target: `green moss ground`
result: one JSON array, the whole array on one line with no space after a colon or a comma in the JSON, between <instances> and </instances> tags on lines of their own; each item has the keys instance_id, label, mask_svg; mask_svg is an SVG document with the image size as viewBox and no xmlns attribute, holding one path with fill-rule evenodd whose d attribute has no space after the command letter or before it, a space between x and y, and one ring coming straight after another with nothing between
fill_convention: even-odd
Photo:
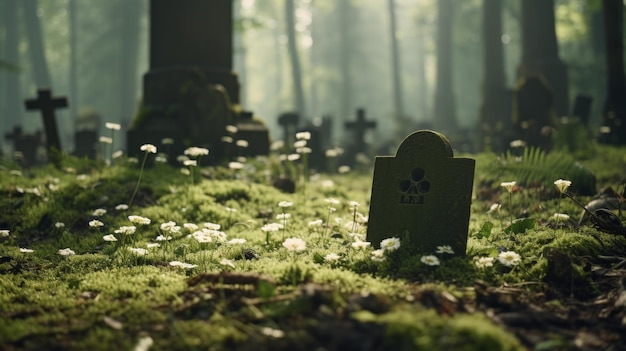
<instances>
[{"instance_id":1,"label":"green moss ground","mask_svg":"<svg viewBox=\"0 0 626 351\"><path fill-rule=\"evenodd\" d=\"M121 159L112 168L90 161L67 158L61 170L50 167L25 170L5 161L0 169L0 229L10 230L10 235L0 239L0 345L6 350L90 350L133 349L144 337L153 340L150 350L261 350L265 349L304 350L318 349L367 350L520 350L526 347L511 331L497 324L476 308L474 285L478 281L493 287L520 285L530 293L548 293L556 300L566 295L588 300L599 292L586 265L598 257L624 256L625 238L574 225L581 210L548 185L521 186L511 198L498 184L516 179L504 171L500 180L492 173L493 155L477 155L476 185L471 217L467 258L438 254L441 264L430 267L421 261L422 256L436 253L417 253L406 240L381 263L371 260L371 248L355 249L349 232L365 233L365 227L350 224L355 215L348 202L360 202L359 212L367 217L372 173L368 165L344 175L315 175L309 182L300 182L296 194L285 194L269 185L264 171L281 169L271 160L251 162L246 169L209 168L195 169L194 182L175 168L158 163L144 171L139 190L130 210L116 210L116 205L128 203L140 174L139 166ZM619 187L626 164L623 149L598 146L579 161L596 175L598 187ZM192 232L183 226L179 233L166 233L159 225L171 221L202 226L204 222L218 223L227 237L225 242L200 243L186 236ZM575 288L565 288L549 280L548 257L564 252ZM495 260L492 267L476 267L478 257L496 258L502 249L519 253L522 263L510 268ZM150 218L150 225L138 225L134 235L115 234L119 242L105 242L102 237L130 224L129 214ZM523 215L533 220L527 231L505 232L509 217ZM283 212L291 214L284 229L267 235L261 228ZM291 253L281 243L290 236L305 240L306 250ZM566 225L556 225L551 217L556 211L572 216ZM172 260L197 265L189 270L169 265ZM335 212L329 214L327 198L340 200ZM315 219L332 224L327 228L309 226ZM148 255L134 255L128 248L147 248ZM62 256L57 251L69 247L76 255ZM97 218L105 224L101 227L89 227L89 222ZM493 203L503 204L498 212L487 213ZM172 235L172 241L156 241L157 235ZM332 252L340 258L331 262L323 258ZM227 244L233 238L245 239L245 244ZM107 212L96 218L93 211L102 207ZM244 249L260 257L246 260ZM280 201L293 202L292 207L278 207ZM584 204L590 197L578 197ZM19 252L24 247L34 252Z\"/></svg>"}]
</instances>

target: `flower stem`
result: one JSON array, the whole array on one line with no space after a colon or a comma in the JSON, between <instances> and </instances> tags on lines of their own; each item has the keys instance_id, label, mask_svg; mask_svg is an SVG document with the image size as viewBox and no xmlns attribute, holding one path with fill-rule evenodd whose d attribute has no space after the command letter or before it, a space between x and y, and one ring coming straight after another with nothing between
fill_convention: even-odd
<instances>
[{"instance_id":1,"label":"flower stem","mask_svg":"<svg viewBox=\"0 0 626 351\"><path fill-rule=\"evenodd\" d=\"M148 152L145 152L140 171L139 177L135 188L130 200L128 204L129 209L130 208L132 204L138 190L142 176L144 169L144 168L148 154Z\"/></svg>"}]
</instances>

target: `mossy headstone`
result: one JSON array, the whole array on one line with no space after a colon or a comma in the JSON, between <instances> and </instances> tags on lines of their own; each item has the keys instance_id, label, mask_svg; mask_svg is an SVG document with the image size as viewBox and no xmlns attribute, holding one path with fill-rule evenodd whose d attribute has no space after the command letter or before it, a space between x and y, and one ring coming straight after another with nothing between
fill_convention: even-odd
<instances>
[{"instance_id":1,"label":"mossy headstone","mask_svg":"<svg viewBox=\"0 0 626 351\"><path fill-rule=\"evenodd\" d=\"M467 158L455 158L450 144L445 136L434 131L422 130L407 136L398 148L395 156L376 156L373 179L367 238L376 247L383 240L390 237L398 237L404 240L408 239L420 252L431 253L435 251L437 246L450 245L457 255L465 255L471 202L475 160Z\"/></svg>"}]
</instances>

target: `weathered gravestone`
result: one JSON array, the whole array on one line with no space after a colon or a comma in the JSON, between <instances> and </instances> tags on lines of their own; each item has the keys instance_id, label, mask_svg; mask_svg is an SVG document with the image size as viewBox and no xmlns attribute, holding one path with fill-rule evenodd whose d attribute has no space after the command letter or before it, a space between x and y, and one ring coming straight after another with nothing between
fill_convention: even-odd
<instances>
[{"instance_id":1,"label":"weathered gravestone","mask_svg":"<svg viewBox=\"0 0 626 351\"><path fill-rule=\"evenodd\" d=\"M80 112L76 119L74 142L75 145L73 154L78 157L86 157L91 159L95 159L97 154L98 140L98 131L101 118L98 113L90 109L87 109Z\"/></svg>"},{"instance_id":2,"label":"weathered gravestone","mask_svg":"<svg viewBox=\"0 0 626 351\"><path fill-rule=\"evenodd\" d=\"M545 79L540 76L535 75L531 75L521 78L518 82L514 97L514 105L513 117L517 135L516 139L524 140L528 146L540 147L545 150L550 150L552 145L551 138L552 131L556 121L554 105L553 93Z\"/></svg>"},{"instance_id":3,"label":"weathered gravestone","mask_svg":"<svg viewBox=\"0 0 626 351\"><path fill-rule=\"evenodd\" d=\"M55 116L55 109L69 106L65 97L52 97L51 89L42 88L37 91L37 99L30 99L25 101L25 106L28 111L37 110L41 111L44 127L46 139L46 148L49 160L58 166L60 162L60 154L62 150L57 126Z\"/></svg>"},{"instance_id":4,"label":"weathered gravestone","mask_svg":"<svg viewBox=\"0 0 626 351\"><path fill-rule=\"evenodd\" d=\"M230 148L223 142L223 138L229 136L225 126L238 124L234 106L239 104L239 84L237 75L232 71L232 33L233 27L232 0L187 0L180 2L168 0L150 0L150 70L143 77L143 98L142 105L127 134L127 148L130 155L141 153L139 149L142 144L149 143L159 146L163 138L173 139L173 144L167 146L168 158L172 163L187 147L194 146L207 148L211 151L208 156L202 158L202 162L215 164L226 159Z\"/></svg>"},{"instance_id":5,"label":"weathered gravestone","mask_svg":"<svg viewBox=\"0 0 626 351\"><path fill-rule=\"evenodd\" d=\"M295 133L297 132L300 121L300 116L296 113L291 112L287 112L282 114L278 117L278 124L282 127L283 131L283 140L287 149L292 151L295 140Z\"/></svg>"},{"instance_id":6,"label":"weathered gravestone","mask_svg":"<svg viewBox=\"0 0 626 351\"><path fill-rule=\"evenodd\" d=\"M21 126L15 126L11 133L5 133L5 140L11 140L13 144L13 148L14 158L24 167L28 167L33 166L39 162L39 151L42 146L42 134L39 130L34 134L24 134Z\"/></svg>"},{"instance_id":7,"label":"weathered gravestone","mask_svg":"<svg viewBox=\"0 0 626 351\"><path fill-rule=\"evenodd\" d=\"M354 121L349 121L345 122L345 128L352 132L352 142L346 149L345 158L346 156L346 163L353 165L357 154L367 152L367 144L365 141L365 134L368 129L376 129L376 121L371 121L366 119L364 109L357 109L357 119Z\"/></svg>"},{"instance_id":8,"label":"weathered gravestone","mask_svg":"<svg viewBox=\"0 0 626 351\"><path fill-rule=\"evenodd\" d=\"M236 125L237 129L235 136L236 140L244 140L248 142L248 146L242 151L241 156L256 156L267 155L269 152L269 134L267 129L263 123L257 119L254 119L252 112L246 111L242 111L239 115L238 121Z\"/></svg>"},{"instance_id":9,"label":"weathered gravestone","mask_svg":"<svg viewBox=\"0 0 626 351\"><path fill-rule=\"evenodd\" d=\"M409 135L398 148L395 156L376 156L373 179L367 238L374 246L378 246L382 240L391 237L407 238L420 252L427 253L435 252L437 246L450 245L457 255L465 255L467 240L475 161L468 158L454 158L452 147L444 135L426 129Z\"/></svg>"}]
</instances>

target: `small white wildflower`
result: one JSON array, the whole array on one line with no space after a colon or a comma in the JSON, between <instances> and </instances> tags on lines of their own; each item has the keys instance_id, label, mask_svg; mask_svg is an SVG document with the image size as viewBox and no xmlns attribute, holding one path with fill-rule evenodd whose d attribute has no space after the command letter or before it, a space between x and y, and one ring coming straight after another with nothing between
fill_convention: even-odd
<instances>
[{"instance_id":1,"label":"small white wildflower","mask_svg":"<svg viewBox=\"0 0 626 351\"><path fill-rule=\"evenodd\" d=\"M168 137L161 139L161 144L166 145L170 145L174 144L174 139L172 138L166 138Z\"/></svg>"},{"instance_id":2,"label":"small white wildflower","mask_svg":"<svg viewBox=\"0 0 626 351\"><path fill-rule=\"evenodd\" d=\"M514 187L515 187L516 183L515 181L512 181L508 182L502 182L500 185L503 187L510 193L512 192Z\"/></svg>"},{"instance_id":3,"label":"small white wildflower","mask_svg":"<svg viewBox=\"0 0 626 351\"><path fill-rule=\"evenodd\" d=\"M130 248L130 251L135 254L139 256L143 256L148 254L150 252L146 249L140 248Z\"/></svg>"},{"instance_id":4,"label":"small white wildflower","mask_svg":"<svg viewBox=\"0 0 626 351\"><path fill-rule=\"evenodd\" d=\"M280 213L276 215L276 218L280 220L285 221L291 217L291 214L289 213Z\"/></svg>"},{"instance_id":5,"label":"small white wildflower","mask_svg":"<svg viewBox=\"0 0 626 351\"><path fill-rule=\"evenodd\" d=\"M112 234L107 235L103 236L103 240L109 242L113 242L118 241L116 237Z\"/></svg>"},{"instance_id":6,"label":"small white wildflower","mask_svg":"<svg viewBox=\"0 0 626 351\"><path fill-rule=\"evenodd\" d=\"M185 155L180 155L176 157L178 162L182 163L187 160L189 160L189 157Z\"/></svg>"},{"instance_id":7,"label":"small white wildflower","mask_svg":"<svg viewBox=\"0 0 626 351\"><path fill-rule=\"evenodd\" d=\"M307 141L305 140L299 140L294 143L294 148L298 149L299 148L305 147L307 145Z\"/></svg>"},{"instance_id":8,"label":"small white wildflower","mask_svg":"<svg viewBox=\"0 0 626 351\"><path fill-rule=\"evenodd\" d=\"M106 144L111 144L113 143L113 139L109 137L104 136L100 136L99 138L99 142Z\"/></svg>"},{"instance_id":9,"label":"small white wildflower","mask_svg":"<svg viewBox=\"0 0 626 351\"><path fill-rule=\"evenodd\" d=\"M151 144L145 144L140 147L140 150L145 152L148 153L157 153L157 147Z\"/></svg>"},{"instance_id":10,"label":"small white wildflower","mask_svg":"<svg viewBox=\"0 0 626 351\"><path fill-rule=\"evenodd\" d=\"M431 266L436 266L440 264L440 262L438 258L436 256L432 255L426 255L421 257L420 261L425 264Z\"/></svg>"},{"instance_id":11,"label":"small white wildflower","mask_svg":"<svg viewBox=\"0 0 626 351\"><path fill-rule=\"evenodd\" d=\"M519 140L514 140L510 142L510 147L513 148L521 148L526 146L526 142L518 139Z\"/></svg>"},{"instance_id":12,"label":"small white wildflower","mask_svg":"<svg viewBox=\"0 0 626 351\"><path fill-rule=\"evenodd\" d=\"M149 336L145 336L140 338L138 342L135 346L133 350L134 351L148 351L153 344L153 339Z\"/></svg>"},{"instance_id":13,"label":"small white wildflower","mask_svg":"<svg viewBox=\"0 0 626 351\"><path fill-rule=\"evenodd\" d=\"M97 208L99 209L94 210L92 214L94 216L98 217L102 216L107 213L107 210L102 208Z\"/></svg>"},{"instance_id":14,"label":"small white wildflower","mask_svg":"<svg viewBox=\"0 0 626 351\"><path fill-rule=\"evenodd\" d=\"M168 264L171 266L178 267L186 269L195 268L197 267L197 265L186 263L178 261L172 261Z\"/></svg>"},{"instance_id":15,"label":"small white wildflower","mask_svg":"<svg viewBox=\"0 0 626 351\"><path fill-rule=\"evenodd\" d=\"M115 207L116 210L121 211L128 210L128 208L129 208L127 204L120 204Z\"/></svg>"},{"instance_id":16,"label":"small white wildflower","mask_svg":"<svg viewBox=\"0 0 626 351\"><path fill-rule=\"evenodd\" d=\"M325 153L326 157L331 158L337 157L338 155L337 150L335 149L327 149Z\"/></svg>"},{"instance_id":17,"label":"small white wildflower","mask_svg":"<svg viewBox=\"0 0 626 351\"><path fill-rule=\"evenodd\" d=\"M219 230L221 227L221 225L214 223L209 222L205 222L204 224L203 222L203 226L208 229L213 230Z\"/></svg>"},{"instance_id":18,"label":"small white wildflower","mask_svg":"<svg viewBox=\"0 0 626 351\"><path fill-rule=\"evenodd\" d=\"M234 262L232 260L226 259L222 259L220 262L221 265L228 266L232 268L235 268Z\"/></svg>"},{"instance_id":19,"label":"small white wildflower","mask_svg":"<svg viewBox=\"0 0 626 351\"><path fill-rule=\"evenodd\" d=\"M350 172L351 168L350 167L346 165L343 165L338 168L338 172L341 174L344 174Z\"/></svg>"},{"instance_id":20,"label":"small white wildflower","mask_svg":"<svg viewBox=\"0 0 626 351\"><path fill-rule=\"evenodd\" d=\"M0 230L0 237L8 237L10 233L10 231L8 230Z\"/></svg>"},{"instance_id":21,"label":"small white wildflower","mask_svg":"<svg viewBox=\"0 0 626 351\"><path fill-rule=\"evenodd\" d=\"M195 147L188 147L184 152L184 154L193 157L197 157L210 154L209 153L209 150L205 148Z\"/></svg>"},{"instance_id":22,"label":"small white wildflower","mask_svg":"<svg viewBox=\"0 0 626 351\"><path fill-rule=\"evenodd\" d=\"M371 259L372 261L381 262L385 260L384 252L386 252L382 249L378 249L371 252Z\"/></svg>"},{"instance_id":23,"label":"small white wildflower","mask_svg":"<svg viewBox=\"0 0 626 351\"><path fill-rule=\"evenodd\" d=\"M167 157L162 155L162 154L159 155L155 157L155 162L163 163L167 163Z\"/></svg>"},{"instance_id":24,"label":"small white wildflower","mask_svg":"<svg viewBox=\"0 0 626 351\"><path fill-rule=\"evenodd\" d=\"M335 262L339 260L340 258L340 256L338 254L334 253L330 253L324 256L324 261L327 262Z\"/></svg>"},{"instance_id":25,"label":"small white wildflower","mask_svg":"<svg viewBox=\"0 0 626 351\"><path fill-rule=\"evenodd\" d=\"M278 206L284 208L291 207L293 204L293 202L287 201L280 201L278 204Z\"/></svg>"},{"instance_id":26,"label":"small white wildflower","mask_svg":"<svg viewBox=\"0 0 626 351\"><path fill-rule=\"evenodd\" d=\"M475 264L477 268L481 268L492 267L493 265L494 258L492 257L474 257Z\"/></svg>"},{"instance_id":27,"label":"small white wildflower","mask_svg":"<svg viewBox=\"0 0 626 351\"><path fill-rule=\"evenodd\" d=\"M160 225L160 229L167 232L173 231L172 230L176 225L176 223L172 221L168 221L170 222L163 223Z\"/></svg>"},{"instance_id":28,"label":"small white wildflower","mask_svg":"<svg viewBox=\"0 0 626 351\"><path fill-rule=\"evenodd\" d=\"M184 222L183 227L192 232L198 230L198 226L196 224L192 223L185 223Z\"/></svg>"},{"instance_id":29,"label":"small white wildflower","mask_svg":"<svg viewBox=\"0 0 626 351\"><path fill-rule=\"evenodd\" d=\"M114 232L118 234L120 234L131 235L135 233L136 229L136 227L134 226L122 226L118 228L120 229L115 230Z\"/></svg>"},{"instance_id":30,"label":"small white wildflower","mask_svg":"<svg viewBox=\"0 0 626 351\"><path fill-rule=\"evenodd\" d=\"M312 149L308 147L299 147L301 148L297 148L296 151L299 154L308 154L312 153Z\"/></svg>"},{"instance_id":31,"label":"small white wildflower","mask_svg":"<svg viewBox=\"0 0 626 351\"><path fill-rule=\"evenodd\" d=\"M146 247L149 248L156 248L160 247L160 244L158 243L148 243Z\"/></svg>"},{"instance_id":32,"label":"small white wildflower","mask_svg":"<svg viewBox=\"0 0 626 351\"><path fill-rule=\"evenodd\" d=\"M330 205L338 205L340 203L339 200L332 198L326 198L324 201Z\"/></svg>"},{"instance_id":33,"label":"small white wildflower","mask_svg":"<svg viewBox=\"0 0 626 351\"><path fill-rule=\"evenodd\" d=\"M323 220L322 219L319 219L315 220L308 222L308 226L311 227L317 227L322 225L323 224Z\"/></svg>"},{"instance_id":34,"label":"small white wildflower","mask_svg":"<svg viewBox=\"0 0 626 351\"><path fill-rule=\"evenodd\" d=\"M365 241L366 236L365 235L365 234L353 232L351 232L347 234L355 241Z\"/></svg>"},{"instance_id":35,"label":"small white wildflower","mask_svg":"<svg viewBox=\"0 0 626 351\"><path fill-rule=\"evenodd\" d=\"M310 140L311 136L311 133L306 131L304 132L300 132L296 133L296 139L301 140Z\"/></svg>"},{"instance_id":36,"label":"small white wildflower","mask_svg":"<svg viewBox=\"0 0 626 351\"><path fill-rule=\"evenodd\" d=\"M189 176L191 174L189 169L187 168L181 168L180 171L181 174Z\"/></svg>"},{"instance_id":37,"label":"small white wildflower","mask_svg":"<svg viewBox=\"0 0 626 351\"><path fill-rule=\"evenodd\" d=\"M238 238L233 238L227 242L227 244L232 245L241 245L246 243L246 239Z\"/></svg>"},{"instance_id":38,"label":"small white wildflower","mask_svg":"<svg viewBox=\"0 0 626 351\"><path fill-rule=\"evenodd\" d=\"M513 251L502 251L498 256L498 261L504 265L509 267L518 265L521 261L521 256L515 252Z\"/></svg>"},{"instance_id":39,"label":"small white wildflower","mask_svg":"<svg viewBox=\"0 0 626 351\"><path fill-rule=\"evenodd\" d=\"M243 163L234 161L233 162L229 162L229 164L228 166L230 169L237 170L243 169L246 166Z\"/></svg>"},{"instance_id":40,"label":"small white wildflower","mask_svg":"<svg viewBox=\"0 0 626 351\"><path fill-rule=\"evenodd\" d=\"M360 203L356 201L349 201L348 204L350 209L353 210L357 210L360 205Z\"/></svg>"},{"instance_id":41,"label":"small white wildflower","mask_svg":"<svg viewBox=\"0 0 626 351\"><path fill-rule=\"evenodd\" d=\"M56 228L64 228L65 226L66 225L62 222L56 222L55 225Z\"/></svg>"},{"instance_id":42,"label":"small white wildflower","mask_svg":"<svg viewBox=\"0 0 626 351\"><path fill-rule=\"evenodd\" d=\"M281 229L282 226L280 224L276 223L270 223L263 225L261 228L262 231L267 232L275 232Z\"/></svg>"},{"instance_id":43,"label":"small white wildflower","mask_svg":"<svg viewBox=\"0 0 626 351\"><path fill-rule=\"evenodd\" d=\"M151 220L148 218L136 215L131 215L129 216L128 217L129 221L133 223L147 225L151 223Z\"/></svg>"},{"instance_id":44,"label":"small white wildflower","mask_svg":"<svg viewBox=\"0 0 626 351\"><path fill-rule=\"evenodd\" d=\"M167 241L172 240L172 236L166 236L160 235L156 237L156 241Z\"/></svg>"},{"instance_id":45,"label":"small white wildflower","mask_svg":"<svg viewBox=\"0 0 626 351\"><path fill-rule=\"evenodd\" d=\"M381 241L380 245L382 250L383 250L387 252L391 252L397 250L400 246L400 239L396 237L391 237L393 238L388 238Z\"/></svg>"},{"instance_id":46,"label":"small white wildflower","mask_svg":"<svg viewBox=\"0 0 626 351\"><path fill-rule=\"evenodd\" d=\"M443 254L443 253L448 254L454 254L454 252L450 245L445 245L441 246L437 246L437 248L436 253Z\"/></svg>"},{"instance_id":47,"label":"small white wildflower","mask_svg":"<svg viewBox=\"0 0 626 351\"><path fill-rule=\"evenodd\" d=\"M236 126L232 125L227 125L225 128L227 132L234 134L237 133L238 129Z\"/></svg>"},{"instance_id":48,"label":"small white wildflower","mask_svg":"<svg viewBox=\"0 0 626 351\"><path fill-rule=\"evenodd\" d=\"M187 160L183 162L184 165L190 167L196 167L197 165L197 160Z\"/></svg>"},{"instance_id":49,"label":"small white wildflower","mask_svg":"<svg viewBox=\"0 0 626 351\"><path fill-rule=\"evenodd\" d=\"M92 227L100 227L104 226L104 223L98 220L93 220L89 222L89 226Z\"/></svg>"},{"instance_id":50,"label":"small white wildflower","mask_svg":"<svg viewBox=\"0 0 626 351\"><path fill-rule=\"evenodd\" d=\"M302 251L306 249L306 245L305 241L299 238L291 237L293 238L288 238L281 244L290 251L295 251L297 252Z\"/></svg>"},{"instance_id":51,"label":"small white wildflower","mask_svg":"<svg viewBox=\"0 0 626 351\"><path fill-rule=\"evenodd\" d=\"M356 241L352 243L351 246L356 249L362 249L370 246L371 244L371 242L363 241Z\"/></svg>"},{"instance_id":52,"label":"small white wildflower","mask_svg":"<svg viewBox=\"0 0 626 351\"><path fill-rule=\"evenodd\" d=\"M289 161L293 161L292 162L297 160L300 159L301 156L298 154L291 154L287 155L287 157L288 162Z\"/></svg>"},{"instance_id":53,"label":"small white wildflower","mask_svg":"<svg viewBox=\"0 0 626 351\"><path fill-rule=\"evenodd\" d=\"M246 148L250 145L249 144L247 140L237 140L236 143L237 146L242 148Z\"/></svg>"},{"instance_id":54,"label":"small white wildflower","mask_svg":"<svg viewBox=\"0 0 626 351\"><path fill-rule=\"evenodd\" d=\"M119 158L124 155L122 154L125 153L121 150L119 150L112 153L112 158L115 159Z\"/></svg>"},{"instance_id":55,"label":"small white wildflower","mask_svg":"<svg viewBox=\"0 0 626 351\"><path fill-rule=\"evenodd\" d=\"M75 252L69 248L64 248L66 249L59 249L58 252L60 255L65 256L75 255Z\"/></svg>"},{"instance_id":56,"label":"small white wildflower","mask_svg":"<svg viewBox=\"0 0 626 351\"><path fill-rule=\"evenodd\" d=\"M562 193L563 193L571 186L572 182L568 180L559 179L554 182L554 183L558 190Z\"/></svg>"},{"instance_id":57,"label":"small white wildflower","mask_svg":"<svg viewBox=\"0 0 626 351\"><path fill-rule=\"evenodd\" d=\"M555 213L553 216L554 219L558 221L565 220L569 220L570 218L570 216L566 214L560 213Z\"/></svg>"},{"instance_id":58,"label":"small white wildflower","mask_svg":"<svg viewBox=\"0 0 626 351\"><path fill-rule=\"evenodd\" d=\"M105 126L106 128L112 130L119 130L121 129L121 125L117 123L107 122L106 121Z\"/></svg>"},{"instance_id":59,"label":"small white wildflower","mask_svg":"<svg viewBox=\"0 0 626 351\"><path fill-rule=\"evenodd\" d=\"M261 330L264 335L269 336L275 338L281 338L283 337L285 333L281 330L275 329L269 327L265 327Z\"/></svg>"},{"instance_id":60,"label":"small white wildflower","mask_svg":"<svg viewBox=\"0 0 626 351\"><path fill-rule=\"evenodd\" d=\"M21 248L19 249L21 253L33 253L34 251L34 250L26 248Z\"/></svg>"},{"instance_id":61,"label":"small white wildflower","mask_svg":"<svg viewBox=\"0 0 626 351\"><path fill-rule=\"evenodd\" d=\"M491 205L489 211L488 209L488 213L493 213L499 211L501 208L501 204L495 203Z\"/></svg>"},{"instance_id":62,"label":"small white wildflower","mask_svg":"<svg viewBox=\"0 0 626 351\"><path fill-rule=\"evenodd\" d=\"M233 139L231 136L222 136L221 139L222 142L230 144L233 143L234 140Z\"/></svg>"}]
</instances>

